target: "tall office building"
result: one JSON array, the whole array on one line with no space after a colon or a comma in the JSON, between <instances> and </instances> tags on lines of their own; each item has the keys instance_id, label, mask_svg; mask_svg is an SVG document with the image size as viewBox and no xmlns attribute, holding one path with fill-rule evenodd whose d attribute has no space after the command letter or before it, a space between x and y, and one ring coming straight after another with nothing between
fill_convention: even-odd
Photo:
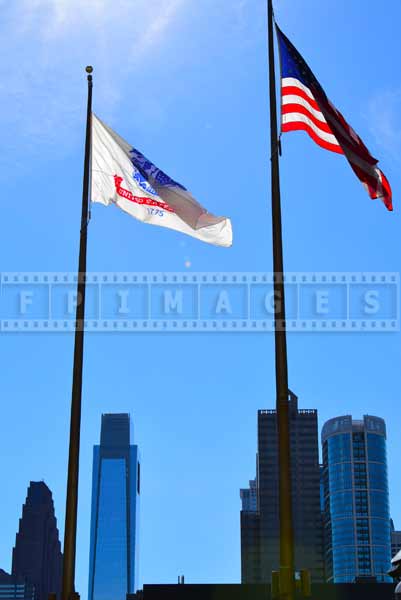
<instances>
[{"instance_id":1,"label":"tall office building","mask_svg":"<svg viewBox=\"0 0 401 600\"><path fill-rule=\"evenodd\" d=\"M390 568L391 550L390 535L389 495L388 491L386 449L386 429L383 419L371 416L364 416L362 420L352 420L352 416L342 416L328 420L322 428L324 499L324 517L326 572L328 582L341 583L353 583L356 579L374 577L379 581L392 581L385 575Z\"/></svg>"},{"instance_id":2,"label":"tall office building","mask_svg":"<svg viewBox=\"0 0 401 600\"><path fill-rule=\"evenodd\" d=\"M140 486L140 467L138 447L132 444L130 417L128 414L103 414L101 422L100 445L94 446L93 463L89 579L89 600L125 600L127 593L135 593L138 583L138 521Z\"/></svg>"},{"instance_id":3,"label":"tall office building","mask_svg":"<svg viewBox=\"0 0 401 600\"><path fill-rule=\"evenodd\" d=\"M55 593L59 596L61 592L62 574L62 555L54 509L52 494L50 490L44 482L30 482L25 503L23 507L22 517L19 522L19 530L16 536L16 541L12 557L12 576L26 580L35 587L35 600L48 600L49 593Z\"/></svg>"},{"instance_id":4,"label":"tall office building","mask_svg":"<svg viewBox=\"0 0 401 600\"><path fill-rule=\"evenodd\" d=\"M242 491L243 506L241 513L241 578L243 583L262 583L271 581L271 571L279 569L279 499L278 495L279 477L277 419L276 410L258 410L258 442L256 487L257 503L252 505L248 501L248 496ZM293 512L295 547L295 566L297 570L305 568L309 569L313 582L320 582L324 581L323 538L320 502L320 485L317 410L299 410L297 396L290 391L289 396L289 412L291 455L291 466L293 493ZM253 489L249 489L249 498Z\"/></svg>"}]
</instances>

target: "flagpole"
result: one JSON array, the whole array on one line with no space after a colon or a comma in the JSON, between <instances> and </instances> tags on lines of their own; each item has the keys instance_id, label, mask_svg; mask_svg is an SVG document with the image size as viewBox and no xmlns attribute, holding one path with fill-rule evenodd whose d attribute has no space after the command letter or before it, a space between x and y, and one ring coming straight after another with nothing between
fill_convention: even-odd
<instances>
[{"instance_id":1,"label":"flagpole","mask_svg":"<svg viewBox=\"0 0 401 600\"><path fill-rule=\"evenodd\" d=\"M92 66L86 66L88 88L86 130L82 206L80 237L76 316L72 392L71 407L69 453L64 540L63 574L62 591L62 600L71 600L75 590L75 568L78 492L79 460L81 413L82 380L84 337L85 300L86 276L87 232L88 216L91 140L92 81Z\"/></svg>"},{"instance_id":2,"label":"flagpole","mask_svg":"<svg viewBox=\"0 0 401 600\"><path fill-rule=\"evenodd\" d=\"M276 378L276 407L278 431L278 456L280 542L280 569L279 578L280 598L287 600L293 600L295 591L294 570L294 541L291 484L290 444L288 394L288 378L284 286L280 187L279 170L279 141L277 129L277 114L275 68L274 53L274 25L272 0L268 0L268 31L269 65L270 119L271 145L271 177L272 223L274 283L275 358Z\"/></svg>"}]
</instances>

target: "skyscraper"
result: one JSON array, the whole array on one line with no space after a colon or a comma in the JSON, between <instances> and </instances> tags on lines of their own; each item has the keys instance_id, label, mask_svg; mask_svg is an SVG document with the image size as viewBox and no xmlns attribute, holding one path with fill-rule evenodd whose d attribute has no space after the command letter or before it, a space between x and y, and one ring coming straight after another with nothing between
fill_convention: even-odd
<instances>
[{"instance_id":1,"label":"skyscraper","mask_svg":"<svg viewBox=\"0 0 401 600\"><path fill-rule=\"evenodd\" d=\"M126 414L102 414L100 445L94 446L93 461L89 580L89 600L125 600L127 593L134 593L138 585L138 521L140 486L140 467L138 446L131 444L130 425L130 416Z\"/></svg>"},{"instance_id":2,"label":"skyscraper","mask_svg":"<svg viewBox=\"0 0 401 600\"><path fill-rule=\"evenodd\" d=\"M333 418L326 422L322 430L323 460L325 551L327 581L337 583L352 583L356 578L376 577L378 581L390 581L386 574L390 567L391 554L389 502L387 475L386 444L386 429L383 419L365 415L362 420L353 420L350 415Z\"/></svg>"},{"instance_id":3,"label":"skyscraper","mask_svg":"<svg viewBox=\"0 0 401 600\"><path fill-rule=\"evenodd\" d=\"M241 513L241 566L243 583L262 583L271 581L271 571L279 569L279 505L278 490L279 478L277 420L276 410L258 410L258 442L256 487L257 493L257 504L252 504L247 500L251 497L252 487L246 495L242 489L243 506ZM293 492L293 510L295 545L295 569L309 568L313 582L321 582L324 578L322 526L320 503L320 488L317 410L298 410L298 397L290 391L289 396L289 411L291 454L291 468Z\"/></svg>"},{"instance_id":4,"label":"skyscraper","mask_svg":"<svg viewBox=\"0 0 401 600\"><path fill-rule=\"evenodd\" d=\"M23 507L22 517L19 522L19 530L16 536L16 540L12 558L12 575L16 578L24 579L35 587L35 600L48 600L49 593L61 594L62 563L62 555L54 509L52 493L44 482L30 482L25 503Z\"/></svg>"}]
</instances>

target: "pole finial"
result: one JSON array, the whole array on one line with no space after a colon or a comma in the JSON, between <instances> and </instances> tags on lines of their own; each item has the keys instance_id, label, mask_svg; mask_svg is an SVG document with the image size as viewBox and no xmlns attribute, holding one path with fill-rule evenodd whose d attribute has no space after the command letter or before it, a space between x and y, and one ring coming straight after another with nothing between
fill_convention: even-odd
<instances>
[{"instance_id":1,"label":"pole finial","mask_svg":"<svg viewBox=\"0 0 401 600\"><path fill-rule=\"evenodd\" d=\"M85 71L89 74L91 74L93 71L93 67L91 65L87 65L89 66L86 66Z\"/></svg>"}]
</instances>

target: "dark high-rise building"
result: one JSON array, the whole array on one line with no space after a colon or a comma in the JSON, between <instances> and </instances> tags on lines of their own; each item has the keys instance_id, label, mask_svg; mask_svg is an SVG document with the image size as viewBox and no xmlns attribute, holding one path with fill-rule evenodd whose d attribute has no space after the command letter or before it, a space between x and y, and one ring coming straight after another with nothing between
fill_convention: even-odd
<instances>
[{"instance_id":1,"label":"dark high-rise building","mask_svg":"<svg viewBox=\"0 0 401 600\"><path fill-rule=\"evenodd\" d=\"M30 482L25 503L23 509L12 557L12 576L25 580L35 587L35 600L48 600L49 593L55 593L59 596L61 592L62 568L62 554L54 508L52 493L44 482Z\"/></svg>"},{"instance_id":2,"label":"dark high-rise building","mask_svg":"<svg viewBox=\"0 0 401 600\"><path fill-rule=\"evenodd\" d=\"M351 583L357 579L375 578L379 581L392 581L385 575L390 568L391 546L388 484L387 477L386 440L386 429L383 419L365 415L363 420L353 420L350 415L330 419L326 422L322 430L323 459L325 552L327 581L335 583Z\"/></svg>"},{"instance_id":3,"label":"dark high-rise building","mask_svg":"<svg viewBox=\"0 0 401 600\"><path fill-rule=\"evenodd\" d=\"M94 446L93 465L91 524L89 578L89 600L125 600L127 594L135 593L138 582L138 522L140 483L140 467L138 446L131 444L132 438L130 434L130 416L126 414L102 414L100 445Z\"/></svg>"},{"instance_id":4,"label":"dark high-rise building","mask_svg":"<svg viewBox=\"0 0 401 600\"><path fill-rule=\"evenodd\" d=\"M271 581L271 572L279 569L279 497L278 492L279 480L277 416L276 410L258 410L258 442L256 487L257 493L257 506L243 503L241 514L241 578L243 583L266 583ZM318 426L316 410L299 410L297 396L290 391L289 396L289 416L291 447L291 467L293 498L293 514L295 545L295 568L299 570L304 568L309 569L313 582L322 582L324 578L323 541L320 496L320 479L318 445ZM243 500L251 497L251 488L248 496L242 492Z\"/></svg>"},{"instance_id":5,"label":"dark high-rise building","mask_svg":"<svg viewBox=\"0 0 401 600\"><path fill-rule=\"evenodd\" d=\"M0 600L35 600L35 587L24 578L20 577L16 577L5 572L4 570L0 569Z\"/></svg>"}]
</instances>

